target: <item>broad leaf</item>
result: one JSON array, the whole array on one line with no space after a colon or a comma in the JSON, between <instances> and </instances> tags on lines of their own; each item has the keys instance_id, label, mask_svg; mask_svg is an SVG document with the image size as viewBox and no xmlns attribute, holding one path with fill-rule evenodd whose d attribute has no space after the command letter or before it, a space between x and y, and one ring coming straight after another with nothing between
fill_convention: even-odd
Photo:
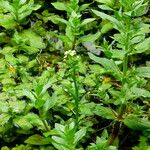
<instances>
[{"instance_id":1,"label":"broad leaf","mask_svg":"<svg viewBox=\"0 0 150 150\"><path fill-rule=\"evenodd\" d=\"M58 10L62 10L66 11L67 7L66 9L66 4L62 2L56 2L54 3L50 3Z\"/></svg>"},{"instance_id":2,"label":"broad leaf","mask_svg":"<svg viewBox=\"0 0 150 150\"><path fill-rule=\"evenodd\" d=\"M141 88L134 87L132 88L131 89L132 93L134 93L137 98L140 97L145 97L150 98L150 92L146 90Z\"/></svg>"},{"instance_id":3,"label":"broad leaf","mask_svg":"<svg viewBox=\"0 0 150 150\"><path fill-rule=\"evenodd\" d=\"M84 36L79 39L79 43L86 42L94 42L101 36L101 32L98 31L96 34L91 34Z\"/></svg>"},{"instance_id":4,"label":"broad leaf","mask_svg":"<svg viewBox=\"0 0 150 150\"><path fill-rule=\"evenodd\" d=\"M49 138L45 138L40 135L36 134L31 136L25 141L25 143L33 145L47 145L51 143L51 139Z\"/></svg>"},{"instance_id":5,"label":"broad leaf","mask_svg":"<svg viewBox=\"0 0 150 150\"><path fill-rule=\"evenodd\" d=\"M150 67L140 67L136 69L136 74L141 77L143 77L150 78Z\"/></svg>"},{"instance_id":6,"label":"broad leaf","mask_svg":"<svg viewBox=\"0 0 150 150\"><path fill-rule=\"evenodd\" d=\"M94 12L95 14L103 19L104 19L108 20L117 25L119 24L119 21L113 17L101 12L96 10L92 10L93 14Z\"/></svg>"},{"instance_id":7,"label":"broad leaf","mask_svg":"<svg viewBox=\"0 0 150 150\"><path fill-rule=\"evenodd\" d=\"M122 74L120 70L113 60L110 60L106 58L101 58L96 56L91 53L88 53L90 58L96 62L97 63L101 64L106 70L106 71L111 72L114 76L115 77L119 79L122 79Z\"/></svg>"},{"instance_id":8,"label":"broad leaf","mask_svg":"<svg viewBox=\"0 0 150 150\"><path fill-rule=\"evenodd\" d=\"M84 19L81 24L80 26L83 26L89 23L94 21L96 19L94 18L86 18L88 19Z\"/></svg>"},{"instance_id":9,"label":"broad leaf","mask_svg":"<svg viewBox=\"0 0 150 150\"><path fill-rule=\"evenodd\" d=\"M93 111L96 115L100 116L107 119L114 119L115 117L113 114L112 110L110 108L99 105L97 105Z\"/></svg>"},{"instance_id":10,"label":"broad leaf","mask_svg":"<svg viewBox=\"0 0 150 150\"><path fill-rule=\"evenodd\" d=\"M11 115L3 113L1 114L0 115L0 126L2 126L6 124L9 120L11 117Z\"/></svg>"},{"instance_id":11,"label":"broad leaf","mask_svg":"<svg viewBox=\"0 0 150 150\"><path fill-rule=\"evenodd\" d=\"M148 119L140 118L139 118L135 116L130 116L124 119L124 124L130 128L134 130L145 130L150 129L150 121Z\"/></svg>"},{"instance_id":12,"label":"broad leaf","mask_svg":"<svg viewBox=\"0 0 150 150\"><path fill-rule=\"evenodd\" d=\"M75 133L74 142L74 143L76 146L78 142L85 136L86 132L86 128L83 128L81 129Z\"/></svg>"},{"instance_id":13,"label":"broad leaf","mask_svg":"<svg viewBox=\"0 0 150 150\"><path fill-rule=\"evenodd\" d=\"M141 53L146 51L150 49L150 37L145 39L143 39L145 40L135 46L135 51L134 49L133 53Z\"/></svg>"},{"instance_id":14,"label":"broad leaf","mask_svg":"<svg viewBox=\"0 0 150 150\"><path fill-rule=\"evenodd\" d=\"M22 116L23 117L18 117L13 120L13 122L15 125L15 126L19 127L18 126L24 130L29 130L33 127L31 123L26 119Z\"/></svg>"}]
</instances>

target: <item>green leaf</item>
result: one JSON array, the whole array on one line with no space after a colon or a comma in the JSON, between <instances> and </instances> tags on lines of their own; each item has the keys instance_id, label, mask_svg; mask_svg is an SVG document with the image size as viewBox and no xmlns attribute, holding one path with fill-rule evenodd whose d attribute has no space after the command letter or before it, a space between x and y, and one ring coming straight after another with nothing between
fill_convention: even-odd
<instances>
[{"instance_id":1,"label":"green leaf","mask_svg":"<svg viewBox=\"0 0 150 150\"><path fill-rule=\"evenodd\" d=\"M112 8L106 5L98 5L99 8L103 10L114 11Z\"/></svg>"},{"instance_id":2,"label":"green leaf","mask_svg":"<svg viewBox=\"0 0 150 150\"><path fill-rule=\"evenodd\" d=\"M66 11L67 7L66 9L66 4L62 2L53 2L55 3L50 3L58 10Z\"/></svg>"},{"instance_id":3,"label":"green leaf","mask_svg":"<svg viewBox=\"0 0 150 150\"><path fill-rule=\"evenodd\" d=\"M141 88L134 87L132 88L131 89L132 93L134 93L137 98L140 97L146 97L150 98L150 92L146 90Z\"/></svg>"},{"instance_id":4,"label":"green leaf","mask_svg":"<svg viewBox=\"0 0 150 150\"><path fill-rule=\"evenodd\" d=\"M44 85L40 94L42 95L46 92L48 88L50 88L52 84L49 82L48 83Z\"/></svg>"},{"instance_id":5,"label":"green leaf","mask_svg":"<svg viewBox=\"0 0 150 150\"><path fill-rule=\"evenodd\" d=\"M8 11L10 11L14 8L10 5L9 1L7 1L1 0L0 3L0 8L2 8Z\"/></svg>"},{"instance_id":6,"label":"green leaf","mask_svg":"<svg viewBox=\"0 0 150 150\"><path fill-rule=\"evenodd\" d=\"M52 15L47 18L47 19L51 21L55 24L67 24L67 20L66 20L61 17L57 15L51 14Z\"/></svg>"},{"instance_id":7,"label":"green leaf","mask_svg":"<svg viewBox=\"0 0 150 150\"><path fill-rule=\"evenodd\" d=\"M0 101L0 113L7 113L9 110L9 104L8 103L4 101Z\"/></svg>"},{"instance_id":8,"label":"green leaf","mask_svg":"<svg viewBox=\"0 0 150 150\"><path fill-rule=\"evenodd\" d=\"M106 130L104 130L101 137L97 137L96 139L96 143L91 143L90 147L89 145L88 148L85 150L116 150L118 149L114 146L108 144L108 139L107 135L108 137L107 133L108 134Z\"/></svg>"},{"instance_id":9,"label":"green leaf","mask_svg":"<svg viewBox=\"0 0 150 150\"><path fill-rule=\"evenodd\" d=\"M26 106L26 105L25 101L9 101L9 106L12 111L12 112L19 113L23 112Z\"/></svg>"},{"instance_id":10,"label":"green leaf","mask_svg":"<svg viewBox=\"0 0 150 150\"><path fill-rule=\"evenodd\" d=\"M29 130L33 127L31 123L26 119L25 119L23 115L22 117L18 117L13 120L13 123L17 126L18 126L24 130Z\"/></svg>"},{"instance_id":11,"label":"green leaf","mask_svg":"<svg viewBox=\"0 0 150 150\"><path fill-rule=\"evenodd\" d=\"M111 55L112 53L112 58L116 58L122 60L123 60L124 56L126 53L124 50L120 50L114 49L116 50L110 50Z\"/></svg>"},{"instance_id":12,"label":"green leaf","mask_svg":"<svg viewBox=\"0 0 150 150\"><path fill-rule=\"evenodd\" d=\"M94 42L101 36L101 32L98 31L96 34L91 34L81 37L78 42L80 43L85 42Z\"/></svg>"},{"instance_id":13,"label":"green leaf","mask_svg":"<svg viewBox=\"0 0 150 150\"><path fill-rule=\"evenodd\" d=\"M90 4L84 4L79 7L79 12L83 11L87 8L88 8Z\"/></svg>"},{"instance_id":14,"label":"green leaf","mask_svg":"<svg viewBox=\"0 0 150 150\"><path fill-rule=\"evenodd\" d=\"M0 26L1 26L7 29L14 29L14 28L16 25L16 23L14 19L10 14L6 15L4 15L0 14Z\"/></svg>"},{"instance_id":15,"label":"green leaf","mask_svg":"<svg viewBox=\"0 0 150 150\"><path fill-rule=\"evenodd\" d=\"M20 22L22 20L31 14L33 10L36 10L40 8L42 6L38 5L33 5L35 4L31 1L33 0L30 0L29 3L28 3L25 5L24 5L21 7L20 8L18 11L18 15L19 13L18 18Z\"/></svg>"},{"instance_id":16,"label":"green leaf","mask_svg":"<svg viewBox=\"0 0 150 150\"><path fill-rule=\"evenodd\" d=\"M122 74L120 70L113 60L110 60L106 58L101 58L96 56L91 53L88 53L89 57L97 63L101 64L106 70L106 71L110 71L114 76L115 77L118 79L122 79Z\"/></svg>"},{"instance_id":17,"label":"green leaf","mask_svg":"<svg viewBox=\"0 0 150 150\"><path fill-rule=\"evenodd\" d=\"M88 19L84 19L81 24L80 26L83 26L89 23L94 21L96 19L94 18L86 18Z\"/></svg>"},{"instance_id":18,"label":"green leaf","mask_svg":"<svg viewBox=\"0 0 150 150\"><path fill-rule=\"evenodd\" d=\"M24 90L24 95L28 97L34 105L34 102L35 104L36 99L34 95L35 94L33 94L29 91L28 90Z\"/></svg>"},{"instance_id":19,"label":"green leaf","mask_svg":"<svg viewBox=\"0 0 150 150\"><path fill-rule=\"evenodd\" d=\"M150 67L140 67L136 69L136 74L141 77L150 78Z\"/></svg>"},{"instance_id":20,"label":"green leaf","mask_svg":"<svg viewBox=\"0 0 150 150\"><path fill-rule=\"evenodd\" d=\"M130 116L124 119L124 124L130 128L134 130L145 130L150 129L150 121L148 119L140 118L139 118L135 116Z\"/></svg>"},{"instance_id":21,"label":"green leaf","mask_svg":"<svg viewBox=\"0 0 150 150\"><path fill-rule=\"evenodd\" d=\"M113 27L112 23L108 22L109 23L106 23L102 26L101 31L102 34L106 34L108 32L112 29L113 29Z\"/></svg>"},{"instance_id":22,"label":"green leaf","mask_svg":"<svg viewBox=\"0 0 150 150\"><path fill-rule=\"evenodd\" d=\"M25 118L25 119L34 126L38 127L40 129L45 129L43 125L43 123L39 116L33 113L29 113L23 117Z\"/></svg>"},{"instance_id":23,"label":"green leaf","mask_svg":"<svg viewBox=\"0 0 150 150\"><path fill-rule=\"evenodd\" d=\"M49 138L45 138L40 135L36 134L31 136L26 140L25 139L25 143L33 145L46 145L50 144L52 140Z\"/></svg>"},{"instance_id":24,"label":"green leaf","mask_svg":"<svg viewBox=\"0 0 150 150\"><path fill-rule=\"evenodd\" d=\"M25 39L23 40L30 42L28 44L32 47L39 49L41 49L45 48L46 45L45 44L43 41L42 37L36 34L36 33L29 29L30 30L24 30L20 35L22 39Z\"/></svg>"},{"instance_id":25,"label":"green leaf","mask_svg":"<svg viewBox=\"0 0 150 150\"><path fill-rule=\"evenodd\" d=\"M103 19L106 19L117 25L119 24L119 21L113 17L101 12L96 10L92 10L93 14L94 12L95 14Z\"/></svg>"},{"instance_id":26,"label":"green leaf","mask_svg":"<svg viewBox=\"0 0 150 150\"><path fill-rule=\"evenodd\" d=\"M141 53L146 51L150 49L150 37L145 39L143 39L145 40L135 46L135 51L134 49L133 53Z\"/></svg>"},{"instance_id":27,"label":"green leaf","mask_svg":"<svg viewBox=\"0 0 150 150\"><path fill-rule=\"evenodd\" d=\"M114 119L115 117L113 114L112 110L110 108L99 105L97 105L93 111L96 115L100 116L107 119Z\"/></svg>"},{"instance_id":28,"label":"green leaf","mask_svg":"<svg viewBox=\"0 0 150 150\"><path fill-rule=\"evenodd\" d=\"M74 143L75 145L85 136L86 132L86 128L83 128L81 129L75 133Z\"/></svg>"},{"instance_id":29,"label":"green leaf","mask_svg":"<svg viewBox=\"0 0 150 150\"><path fill-rule=\"evenodd\" d=\"M6 124L9 120L11 117L11 115L3 113L1 114L0 115L0 126L2 126Z\"/></svg>"},{"instance_id":30,"label":"green leaf","mask_svg":"<svg viewBox=\"0 0 150 150\"><path fill-rule=\"evenodd\" d=\"M43 106L44 111L46 112L53 107L54 107L58 100L58 98L57 93L54 93L50 98L46 100L45 104Z\"/></svg>"},{"instance_id":31,"label":"green leaf","mask_svg":"<svg viewBox=\"0 0 150 150\"><path fill-rule=\"evenodd\" d=\"M95 0L98 2L105 4L109 6L113 6L114 2L114 0Z\"/></svg>"}]
</instances>

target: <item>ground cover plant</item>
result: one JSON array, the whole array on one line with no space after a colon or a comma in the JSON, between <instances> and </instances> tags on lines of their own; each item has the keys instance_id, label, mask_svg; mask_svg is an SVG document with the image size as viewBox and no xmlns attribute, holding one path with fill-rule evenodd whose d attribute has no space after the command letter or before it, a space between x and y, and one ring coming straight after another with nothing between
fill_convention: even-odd
<instances>
[{"instance_id":1,"label":"ground cover plant","mask_svg":"<svg viewBox=\"0 0 150 150\"><path fill-rule=\"evenodd\" d=\"M85 1L81 0L54 0L50 1L44 0L0 0L0 146L1 150L150 150L150 102L150 39L149 35L150 31L150 27L149 0L89 0Z\"/></svg>"}]
</instances>

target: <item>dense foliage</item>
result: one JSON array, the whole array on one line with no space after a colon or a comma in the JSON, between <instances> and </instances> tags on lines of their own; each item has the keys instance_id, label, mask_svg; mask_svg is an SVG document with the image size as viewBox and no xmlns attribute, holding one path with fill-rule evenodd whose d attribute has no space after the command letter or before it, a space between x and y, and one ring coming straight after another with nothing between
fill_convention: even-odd
<instances>
[{"instance_id":1,"label":"dense foliage","mask_svg":"<svg viewBox=\"0 0 150 150\"><path fill-rule=\"evenodd\" d=\"M85 1L81 0L55 0L50 1L44 0L0 0L0 144L1 150L105 150L150 150L149 142L150 138L150 44L150 25L149 0L89 0Z\"/></svg>"}]
</instances>

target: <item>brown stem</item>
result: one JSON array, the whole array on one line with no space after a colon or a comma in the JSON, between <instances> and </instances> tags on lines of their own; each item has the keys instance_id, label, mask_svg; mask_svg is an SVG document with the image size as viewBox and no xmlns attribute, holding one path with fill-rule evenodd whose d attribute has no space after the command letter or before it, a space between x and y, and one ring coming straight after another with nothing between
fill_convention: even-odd
<instances>
[{"instance_id":1,"label":"brown stem","mask_svg":"<svg viewBox=\"0 0 150 150\"><path fill-rule=\"evenodd\" d=\"M117 120L114 124L112 129L112 133L111 133L109 141L109 145L112 145L118 136L120 131L120 129L122 122L121 122L124 112L125 114L126 109L126 105L124 104L123 104L120 109L120 112L117 118Z\"/></svg>"}]
</instances>

